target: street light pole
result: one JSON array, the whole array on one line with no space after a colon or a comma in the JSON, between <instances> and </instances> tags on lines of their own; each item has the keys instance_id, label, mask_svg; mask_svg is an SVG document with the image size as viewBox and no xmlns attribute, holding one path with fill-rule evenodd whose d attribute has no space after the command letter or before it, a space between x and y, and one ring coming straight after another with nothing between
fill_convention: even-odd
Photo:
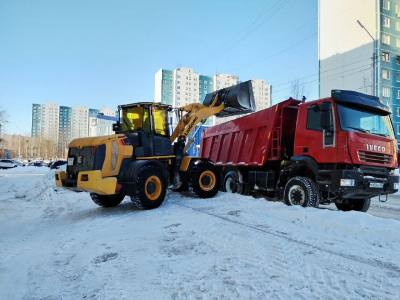
<instances>
[{"instance_id":1,"label":"street light pole","mask_svg":"<svg viewBox=\"0 0 400 300\"><path fill-rule=\"evenodd\" d=\"M376 60L377 56L376 49L376 40L368 30L361 22L360 20L356 20L357 23L361 28L365 30L365 32L369 35L373 42L373 48L372 67L372 94L375 96L377 96L376 89Z\"/></svg>"}]
</instances>

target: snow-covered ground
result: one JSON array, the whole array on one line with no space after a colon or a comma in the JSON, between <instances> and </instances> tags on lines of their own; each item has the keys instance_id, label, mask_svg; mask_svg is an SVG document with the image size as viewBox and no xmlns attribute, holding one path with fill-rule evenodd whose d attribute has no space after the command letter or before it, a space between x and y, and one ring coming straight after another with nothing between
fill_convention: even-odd
<instances>
[{"instance_id":1,"label":"snow-covered ground","mask_svg":"<svg viewBox=\"0 0 400 300\"><path fill-rule=\"evenodd\" d=\"M359 299L400 299L400 197L391 197L385 205L374 201L370 214L337 211L332 207L325 209L305 209L297 207L288 207L281 203L223 193L212 199L204 200L171 193L159 209L148 211L137 210L127 198L118 208L106 209L93 205L88 194L54 190L53 173L46 168L23 167L0 171L0 299L233 299Z\"/></svg>"}]
</instances>

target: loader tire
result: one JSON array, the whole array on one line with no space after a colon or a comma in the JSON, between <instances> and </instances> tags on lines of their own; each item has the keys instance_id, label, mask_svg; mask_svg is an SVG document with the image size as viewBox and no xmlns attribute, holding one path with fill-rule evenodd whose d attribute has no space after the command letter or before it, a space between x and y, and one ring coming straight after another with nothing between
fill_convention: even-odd
<instances>
[{"instance_id":1,"label":"loader tire","mask_svg":"<svg viewBox=\"0 0 400 300\"><path fill-rule=\"evenodd\" d=\"M211 164L207 162L199 162L198 164L194 164L190 172L190 178L193 190L194 193L201 198L209 198L213 197L218 193L220 186L220 177L217 168Z\"/></svg>"},{"instance_id":2,"label":"loader tire","mask_svg":"<svg viewBox=\"0 0 400 300\"><path fill-rule=\"evenodd\" d=\"M285 186L284 191L284 202L288 205L300 205L304 207L319 207L319 192L317 186L314 181L307 177L297 176L288 180Z\"/></svg>"},{"instance_id":3,"label":"loader tire","mask_svg":"<svg viewBox=\"0 0 400 300\"><path fill-rule=\"evenodd\" d=\"M370 197L369 199L352 199L345 203L335 203L336 206L338 210L345 211L354 211L367 212L370 206L371 201Z\"/></svg>"},{"instance_id":4,"label":"loader tire","mask_svg":"<svg viewBox=\"0 0 400 300\"><path fill-rule=\"evenodd\" d=\"M143 166L142 170L139 170L138 175L136 181L136 186L137 188L135 196L131 196L131 200L140 208L147 209L153 209L159 207L165 199L166 191L166 179L161 169L151 165Z\"/></svg>"},{"instance_id":5,"label":"loader tire","mask_svg":"<svg viewBox=\"0 0 400 300\"><path fill-rule=\"evenodd\" d=\"M113 207L117 206L121 203L125 196L126 195L121 194L109 195L101 195L94 193L90 193L91 198L93 201L93 202L102 207Z\"/></svg>"}]
</instances>

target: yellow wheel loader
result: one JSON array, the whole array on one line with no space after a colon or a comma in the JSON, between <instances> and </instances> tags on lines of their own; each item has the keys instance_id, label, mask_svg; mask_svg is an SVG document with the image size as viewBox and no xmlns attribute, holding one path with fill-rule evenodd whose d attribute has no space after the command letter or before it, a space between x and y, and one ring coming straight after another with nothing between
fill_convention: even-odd
<instances>
[{"instance_id":1,"label":"yellow wheel loader","mask_svg":"<svg viewBox=\"0 0 400 300\"><path fill-rule=\"evenodd\" d=\"M215 196L220 186L220 179L219 170L210 161L196 157L191 157L187 155L186 151L191 141L186 139L199 123L203 123L211 116L227 116L252 112L255 108L251 82L249 81L208 94L202 104L198 103L191 104L178 108L173 108L168 105L151 102L136 103L119 106L119 121L112 127L116 134L108 136L81 138L73 140L69 145L67 170L55 173L56 186L74 190L90 192L92 200L97 204L104 207L110 207L117 206L128 195L140 208L149 209L159 207L165 198L167 187L177 191L192 189L197 196L204 198ZM177 124L172 132L172 119Z\"/></svg>"}]
</instances>

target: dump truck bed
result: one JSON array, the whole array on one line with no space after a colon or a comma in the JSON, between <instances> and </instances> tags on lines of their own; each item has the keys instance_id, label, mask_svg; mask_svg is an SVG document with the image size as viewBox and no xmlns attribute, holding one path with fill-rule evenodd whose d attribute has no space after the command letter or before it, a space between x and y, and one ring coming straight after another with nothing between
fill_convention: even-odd
<instances>
[{"instance_id":1,"label":"dump truck bed","mask_svg":"<svg viewBox=\"0 0 400 300\"><path fill-rule=\"evenodd\" d=\"M222 124L211 127L204 132L201 143L201 157L208 159L217 165L250 166L262 166L268 161L274 161L282 159L284 153L293 149L293 143L287 145L285 141L293 141L296 123L298 106L301 102L297 100L289 99L271 107Z\"/></svg>"}]
</instances>

